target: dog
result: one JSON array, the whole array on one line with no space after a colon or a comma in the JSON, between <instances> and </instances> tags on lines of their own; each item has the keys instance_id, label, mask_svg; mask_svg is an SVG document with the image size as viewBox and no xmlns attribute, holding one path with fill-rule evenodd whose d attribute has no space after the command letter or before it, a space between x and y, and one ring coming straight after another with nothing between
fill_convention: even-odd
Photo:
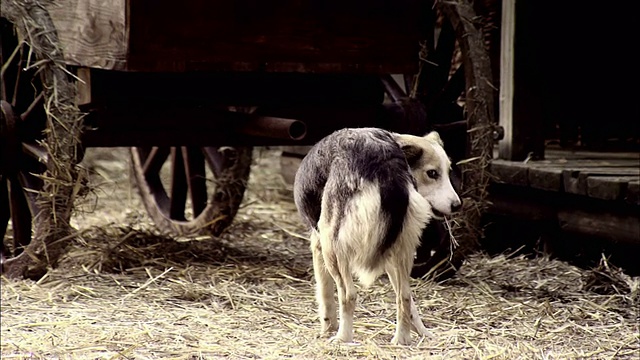
<instances>
[{"instance_id":1,"label":"dog","mask_svg":"<svg viewBox=\"0 0 640 360\"><path fill-rule=\"evenodd\" d=\"M420 318L410 290L409 277L421 233L430 219L453 213L461 207L461 200L453 188L449 179L451 164L437 132L430 132L423 137L396 133L377 128L346 128L334 132L316 143L303 159L294 179L294 200L298 211L311 233L310 238L319 315L322 334L328 334L337 330L331 341L353 342L353 317L357 295L353 280L354 274L365 287L370 285L386 271L396 295L397 323L392 343L406 345L411 343L411 329L422 335L430 335ZM338 322L334 297L337 288L340 318Z\"/></svg>"}]
</instances>

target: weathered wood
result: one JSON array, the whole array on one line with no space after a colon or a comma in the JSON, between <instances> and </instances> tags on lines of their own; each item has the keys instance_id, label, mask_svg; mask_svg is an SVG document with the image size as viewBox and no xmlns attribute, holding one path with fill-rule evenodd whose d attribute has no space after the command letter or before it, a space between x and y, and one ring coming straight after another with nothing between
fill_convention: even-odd
<instances>
[{"instance_id":1,"label":"weathered wood","mask_svg":"<svg viewBox=\"0 0 640 360\"><path fill-rule=\"evenodd\" d=\"M528 175L529 166L527 164L499 159L495 159L491 161L490 170L495 182L504 183L512 185L525 186L529 186Z\"/></svg>"},{"instance_id":2,"label":"weathered wood","mask_svg":"<svg viewBox=\"0 0 640 360\"><path fill-rule=\"evenodd\" d=\"M545 152L545 158L550 160L555 159L562 159L574 161L575 160L607 160L605 161L614 160L614 161L621 160L634 160L636 166L640 166L640 152L601 152L578 150L580 151L569 151L565 149L559 148L556 146L548 146Z\"/></svg>"},{"instance_id":3,"label":"weathered wood","mask_svg":"<svg viewBox=\"0 0 640 360\"><path fill-rule=\"evenodd\" d=\"M499 108L499 124L504 130L504 137L499 143L499 159L512 160L513 148L513 108L514 86L514 67L515 23L516 19L515 0L502 0L501 38L500 69Z\"/></svg>"},{"instance_id":4,"label":"weathered wood","mask_svg":"<svg viewBox=\"0 0 640 360\"><path fill-rule=\"evenodd\" d=\"M504 137L499 144L499 157L506 160L521 161L531 157L537 159L544 159L544 137L539 123L542 116L541 96L544 91L543 85L537 72L536 63L531 60L531 52L537 50L540 42L538 34L533 30L541 20L530 14L541 6L537 3L532 2L509 0L502 0L502 37L500 107L499 111L500 123L504 130Z\"/></svg>"},{"instance_id":5,"label":"weathered wood","mask_svg":"<svg viewBox=\"0 0 640 360\"><path fill-rule=\"evenodd\" d=\"M640 181L636 180L634 180L629 182L627 186L627 190L625 198L625 202L636 205L640 205Z\"/></svg>"},{"instance_id":6,"label":"weathered wood","mask_svg":"<svg viewBox=\"0 0 640 360\"><path fill-rule=\"evenodd\" d=\"M623 202L616 203L593 198L572 196L561 192L546 191L529 188L514 187L502 184L492 186L489 199L492 205L487 209L489 214L504 216L514 219L546 223L563 231L589 236L593 236L611 241L640 245L640 210Z\"/></svg>"},{"instance_id":7,"label":"weathered wood","mask_svg":"<svg viewBox=\"0 0 640 360\"><path fill-rule=\"evenodd\" d=\"M47 8L57 31L66 64L72 65L110 69L125 69L128 49L128 28L126 22L126 0L61 0L53 2L47 2Z\"/></svg>"},{"instance_id":8,"label":"weathered wood","mask_svg":"<svg viewBox=\"0 0 640 360\"><path fill-rule=\"evenodd\" d=\"M166 0L62 0L48 6L62 42L65 59L69 64L97 68L135 71L180 72L195 70L237 71L413 73L417 72L419 44L420 2L416 0L402 0L391 2L382 0L268 1L248 0L226 1L192 0L180 4Z\"/></svg>"},{"instance_id":9,"label":"weathered wood","mask_svg":"<svg viewBox=\"0 0 640 360\"><path fill-rule=\"evenodd\" d=\"M492 214L508 216L508 217L532 221L539 221L543 220L548 221L554 221L557 217L557 210L555 206L546 201L535 201L529 197L520 197L506 196L497 192L490 195L491 206L489 207L488 212Z\"/></svg>"},{"instance_id":10,"label":"weathered wood","mask_svg":"<svg viewBox=\"0 0 640 360\"><path fill-rule=\"evenodd\" d=\"M571 209L560 209L558 212L558 219L560 227L563 231L586 234L595 237L612 239L625 242L638 244L640 241L640 217L636 215L619 215L602 212L585 211L573 208Z\"/></svg>"},{"instance_id":11,"label":"weathered wood","mask_svg":"<svg viewBox=\"0 0 640 360\"><path fill-rule=\"evenodd\" d=\"M92 91L91 72L90 68L82 67L77 69L77 76L79 80L77 86L76 103L78 106L87 105L92 103Z\"/></svg>"},{"instance_id":12,"label":"weathered wood","mask_svg":"<svg viewBox=\"0 0 640 360\"><path fill-rule=\"evenodd\" d=\"M631 159L618 159L616 155L609 155L610 158L606 159L569 159L565 158L555 159L549 159L538 161L533 161L529 163L536 166L549 166L571 168L584 168L588 169L599 168L615 169L616 168L631 168L639 166L639 162ZM611 158L612 156L616 156L616 158Z\"/></svg>"},{"instance_id":13,"label":"weathered wood","mask_svg":"<svg viewBox=\"0 0 640 360\"><path fill-rule=\"evenodd\" d=\"M589 176L587 179L587 195L591 197L606 200L615 200L624 199L627 193L627 188L630 181L636 180L636 181L640 180L639 176Z\"/></svg>"},{"instance_id":14,"label":"weathered wood","mask_svg":"<svg viewBox=\"0 0 640 360\"><path fill-rule=\"evenodd\" d=\"M557 167L547 166L541 165L543 166L532 166L529 168L528 177L529 185L533 188L551 191L563 191L563 182L562 177L563 167Z\"/></svg>"},{"instance_id":15,"label":"weathered wood","mask_svg":"<svg viewBox=\"0 0 640 360\"><path fill-rule=\"evenodd\" d=\"M616 167L612 168L600 167L589 168L569 167L563 171L562 177L563 177L564 190L569 193L584 195L588 195L588 178L595 176L640 176L640 170L627 167Z\"/></svg>"},{"instance_id":16,"label":"weathered wood","mask_svg":"<svg viewBox=\"0 0 640 360\"><path fill-rule=\"evenodd\" d=\"M494 178L493 182L553 191L562 191L574 194L589 196L587 180L592 176L640 176L640 169L638 165L639 153L612 153L595 155L591 153L577 153L565 151L563 152L555 151L549 159L524 162L495 159L491 162L490 171ZM600 194L600 190L594 190L594 197L598 198L602 196L608 198L613 195ZM621 198L626 197L625 189L619 188ZM600 183L600 187L605 186Z\"/></svg>"}]
</instances>

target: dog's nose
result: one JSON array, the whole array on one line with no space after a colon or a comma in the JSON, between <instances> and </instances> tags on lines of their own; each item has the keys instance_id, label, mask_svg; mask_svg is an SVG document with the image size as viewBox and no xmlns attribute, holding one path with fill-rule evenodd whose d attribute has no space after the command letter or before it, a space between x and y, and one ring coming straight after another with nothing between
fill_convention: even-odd
<instances>
[{"instance_id":1,"label":"dog's nose","mask_svg":"<svg viewBox=\"0 0 640 360\"><path fill-rule=\"evenodd\" d=\"M454 213L458 211L462 208L462 200L458 200L460 201L454 202L451 206L451 212Z\"/></svg>"}]
</instances>

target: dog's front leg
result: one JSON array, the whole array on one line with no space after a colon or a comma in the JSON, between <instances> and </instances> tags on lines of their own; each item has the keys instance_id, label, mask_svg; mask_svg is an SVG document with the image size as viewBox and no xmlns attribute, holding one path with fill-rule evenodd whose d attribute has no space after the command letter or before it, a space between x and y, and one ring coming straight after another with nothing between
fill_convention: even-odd
<instances>
[{"instance_id":1,"label":"dog's front leg","mask_svg":"<svg viewBox=\"0 0 640 360\"><path fill-rule=\"evenodd\" d=\"M413 321L412 316L411 305L413 301L411 296L408 275L399 265L386 269L389 278L396 295L397 315L396 329L395 334L391 341L393 344L408 345L411 343L411 328Z\"/></svg>"},{"instance_id":2,"label":"dog's front leg","mask_svg":"<svg viewBox=\"0 0 640 360\"><path fill-rule=\"evenodd\" d=\"M318 313L321 324L321 333L325 335L333 331L337 330L338 326L336 313L335 294L335 287L334 282L331 276L328 272L324 261L318 233L314 230L311 235L311 247L316 285L316 297L318 304Z\"/></svg>"}]
</instances>

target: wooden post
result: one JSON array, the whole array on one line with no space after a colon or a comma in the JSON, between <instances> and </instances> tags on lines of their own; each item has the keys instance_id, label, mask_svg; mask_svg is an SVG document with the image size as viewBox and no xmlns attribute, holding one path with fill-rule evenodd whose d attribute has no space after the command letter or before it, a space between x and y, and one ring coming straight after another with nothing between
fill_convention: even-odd
<instances>
[{"instance_id":1,"label":"wooden post","mask_svg":"<svg viewBox=\"0 0 640 360\"><path fill-rule=\"evenodd\" d=\"M543 76L540 72L540 61L543 57L542 40L535 27L541 22L538 16L540 4L534 2L510 0L502 0L501 43L501 59L499 109L499 124L504 128L504 138L499 144L499 158L507 160L520 161L530 157L538 159L544 159L543 112L542 114Z\"/></svg>"},{"instance_id":2,"label":"wooden post","mask_svg":"<svg viewBox=\"0 0 640 360\"><path fill-rule=\"evenodd\" d=\"M513 132L512 128L513 122L513 99L514 69L514 54L515 30L515 4L516 0L502 0L501 39L500 62L500 78L499 101L499 124L504 130L504 137L499 144L499 158L504 159L512 159L512 151Z\"/></svg>"}]
</instances>

